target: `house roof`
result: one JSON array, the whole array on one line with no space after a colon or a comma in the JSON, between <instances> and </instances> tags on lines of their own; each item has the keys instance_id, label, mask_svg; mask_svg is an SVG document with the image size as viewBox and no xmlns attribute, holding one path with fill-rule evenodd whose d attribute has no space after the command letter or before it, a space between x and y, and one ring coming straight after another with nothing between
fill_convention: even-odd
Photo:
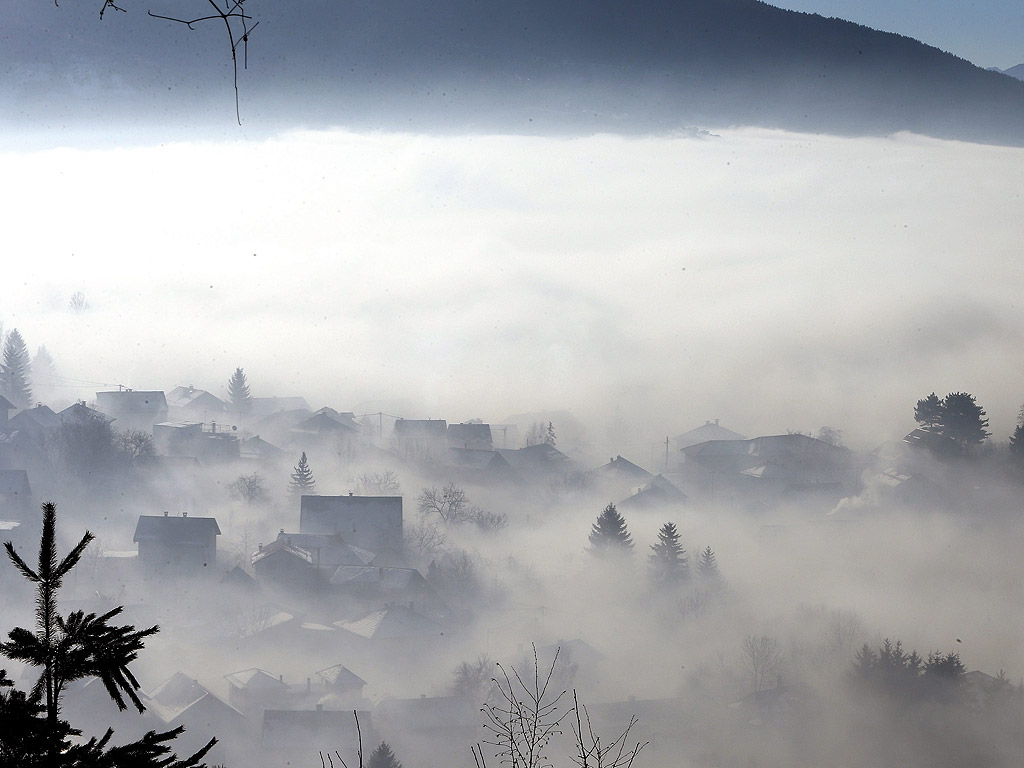
<instances>
[{"instance_id":1,"label":"house roof","mask_svg":"<svg viewBox=\"0 0 1024 768\"><path fill-rule=\"evenodd\" d=\"M688 499L686 494L661 474L655 476L636 493L622 501L619 505L626 506L636 506L683 503Z\"/></svg>"},{"instance_id":2,"label":"house roof","mask_svg":"<svg viewBox=\"0 0 1024 768\"><path fill-rule=\"evenodd\" d=\"M341 414L325 407L308 418L292 426L293 431L317 434L353 433L358 431L358 426L343 418Z\"/></svg>"},{"instance_id":3,"label":"house roof","mask_svg":"<svg viewBox=\"0 0 1024 768\"><path fill-rule=\"evenodd\" d=\"M620 455L618 455L607 463L593 470L591 474L597 474L613 476L619 479L630 479L634 481L646 481L655 476L650 472L624 458Z\"/></svg>"},{"instance_id":4,"label":"house roof","mask_svg":"<svg viewBox=\"0 0 1024 768\"><path fill-rule=\"evenodd\" d=\"M181 672L177 672L170 678L149 694L148 698L159 704L167 712L180 711L210 692L195 679L188 676Z\"/></svg>"},{"instance_id":5,"label":"house roof","mask_svg":"<svg viewBox=\"0 0 1024 768\"><path fill-rule=\"evenodd\" d=\"M166 394L167 405L173 408L210 411L215 413L226 412L229 408L224 401L207 391L190 386L178 386Z\"/></svg>"},{"instance_id":6,"label":"house roof","mask_svg":"<svg viewBox=\"0 0 1024 768\"><path fill-rule=\"evenodd\" d=\"M448 424L447 429L447 436L449 445L454 448L467 448L471 446L476 447L480 445L492 446L492 436L489 424L473 423L460 423L458 424Z\"/></svg>"},{"instance_id":7,"label":"house roof","mask_svg":"<svg viewBox=\"0 0 1024 768\"><path fill-rule=\"evenodd\" d=\"M703 425L676 436L673 441L679 449L709 441L734 440L747 440L745 436L720 426L717 419L713 422L708 421Z\"/></svg>"},{"instance_id":8,"label":"house roof","mask_svg":"<svg viewBox=\"0 0 1024 768\"><path fill-rule=\"evenodd\" d=\"M240 441L240 451L241 455L257 456L270 458L283 455L284 451L275 445L263 439L258 435Z\"/></svg>"},{"instance_id":9,"label":"house roof","mask_svg":"<svg viewBox=\"0 0 1024 768\"><path fill-rule=\"evenodd\" d=\"M206 543L211 536L220 535L221 532L215 518L189 517L173 517L165 515L163 516L140 516L138 521L133 540L135 542L148 539L161 539L167 541L176 541L182 543Z\"/></svg>"},{"instance_id":10,"label":"house roof","mask_svg":"<svg viewBox=\"0 0 1024 768\"><path fill-rule=\"evenodd\" d=\"M570 462L570 458L553 446L546 443L539 444L518 449L497 449L498 453L514 468L524 470L543 470L560 469Z\"/></svg>"},{"instance_id":11,"label":"house roof","mask_svg":"<svg viewBox=\"0 0 1024 768\"><path fill-rule=\"evenodd\" d=\"M4 396L0 395L0 409L10 410L14 410L18 407L12 403Z\"/></svg>"},{"instance_id":12,"label":"house roof","mask_svg":"<svg viewBox=\"0 0 1024 768\"><path fill-rule=\"evenodd\" d=\"M250 416L257 419L285 411L302 411L308 414L311 410L306 400L302 397L253 397Z\"/></svg>"},{"instance_id":13,"label":"house roof","mask_svg":"<svg viewBox=\"0 0 1024 768\"><path fill-rule=\"evenodd\" d=\"M289 686L277 677L259 668L251 668L224 675L226 680L235 687L249 691L275 691L288 690Z\"/></svg>"},{"instance_id":14,"label":"house roof","mask_svg":"<svg viewBox=\"0 0 1024 768\"><path fill-rule=\"evenodd\" d=\"M76 402L59 412L58 415L62 422L81 423L86 423L91 419L95 419L107 422L113 422L115 419L100 411L89 407L82 402Z\"/></svg>"},{"instance_id":15,"label":"house roof","mask_svg":"<svg viewBox=\"0 0 1024 768\"><path fill-rule=\"evenodd\" d=\"M253 555L253 565L276 551L285 551L302 558L310 564L325 567L331 567L344 565L365 566L374 560L375 553L346 543L339 534L319 534L287 533L282 530L275 541L265 546Z\"/></svg>"},{"instance_id":16,"label":"house roof","mask_svg":"<svg viewBox=\"0 0 1024 768\"><path fill-rule=\"evenodd\" d=\"M317 676L329 685L338 688L346 689L365 686L367 682L341 664L337 664L316 672Z\"/></svg>"},{"instance_id":17,"label":"house roof","mask_svg":"<svg viewBox=\"0 0 1024 768\"><path fill-rule=\"evenodd\" d=\"M61 425L61 418L51 409L45 405L38 405L38 406L20 411L15 416L10 419L8 423L10 427L20 428L24 426L36 427L43 429L55 429Z\"/></svg>"},{"instance_id":18,"label":"house roof","mask_svg":"<svg viewBox=\"0 0 1024 768\"><path fill-rule=\"evenodd\" d=\"M418 613L406 606L398 605L374 611L356 620L334 622L334 626L368 639L393 639L439 637L445 633L441 624Z\"/></svg>"}]
</instances>

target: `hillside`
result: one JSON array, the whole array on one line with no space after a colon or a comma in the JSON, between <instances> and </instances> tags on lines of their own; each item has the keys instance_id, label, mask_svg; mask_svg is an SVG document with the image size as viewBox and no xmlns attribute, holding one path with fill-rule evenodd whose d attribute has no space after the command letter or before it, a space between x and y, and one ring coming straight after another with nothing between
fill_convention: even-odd
<instances>
[{"instance_id":1,"label":"hillside","mask_svg":"<svg viewBox=\"0 0 1024 768\"><path fill-rule=\"evenodd\" d=\"M639 4L618 0L451 0L429 4L398 0L315 1L261 8L242 79L243 112L251 123L464 130L470 128L537 132L616 131L627 132L741 124L847 134L880 134L908 130L939 136L1015 144L1024 143L1024 84L915 41L840 20L778 9L755 0L648 0ZM15 118L165 120L177 113L212 109L221 120L230 102L229 61L221 30L210 27L193 32L133 11L101 22L77 9L38 4L6 27L0 39L0 61L9 83L2 96Z\"/></svg>"}]
</instances>

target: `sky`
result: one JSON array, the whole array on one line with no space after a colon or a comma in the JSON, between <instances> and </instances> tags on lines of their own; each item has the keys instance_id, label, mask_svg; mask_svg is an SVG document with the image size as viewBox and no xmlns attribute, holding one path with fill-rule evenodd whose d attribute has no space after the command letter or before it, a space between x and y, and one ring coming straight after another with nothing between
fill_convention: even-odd
<instances>
[{"instance_id":1,"label":"sky","mask_svg":"<svg viewBox=\"0 0 1024 768\"><path fill-rule=\"evenodd\" d=\"M1015 0L858 0L777 0L769 3L781 8L841 18L877 29L906 35L966 59L979 66L1006 69L1024 62L1024 4Z\"/></svg>"},{"instance_id":2,"label":"sky","mask_svg":"<svg viewBox=\"0 0 1024 768\"><path fill-rule=\"evenodd\" d=\"M839 427L853 446L869 448L910 431L914 402L930 392L971 391L988 411L997 439L1008 437L1024 394L1019 387L1024 279L1019 268L1023 150L910 136L850 139L749 129L662 137L431 136L393 133L293 132L263 141L184 142L116 149L65 149L3 153L4 251L12 254L0 313L7 329L18 326L32 350L45 343L72 393L89 398L103 384L162 390L190 384L221 395L235 366L245 367L254 395L305 395L313 407L353 408L404 401L402 416L501 422L508 414L567 408L590 425L593 446L619 447L664 439L714 419L747 435ZM69 296L80 289L91 305L82 315L68 310Z\"/></svg>"}]
</instances>

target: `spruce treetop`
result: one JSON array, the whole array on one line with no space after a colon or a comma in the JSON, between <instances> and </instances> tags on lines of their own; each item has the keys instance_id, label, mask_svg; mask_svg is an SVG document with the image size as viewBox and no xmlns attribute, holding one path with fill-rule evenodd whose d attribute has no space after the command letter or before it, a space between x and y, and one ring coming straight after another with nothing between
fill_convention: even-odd
<instances>
[{"instance_id":1,"label":"spruce treetop","mask_svg":"<svg viewBox=\"0 0 1024 768\"><path fill-rule=\"evenodd\" d=\"M617 510L614 504L610 503L606 506L593 525L589 537L589 544L588 551L597 555L602 555L615 552L622 553L631 553L634 546L631 536L627 529L625 520Z\"/></svg>"}]
</instances>

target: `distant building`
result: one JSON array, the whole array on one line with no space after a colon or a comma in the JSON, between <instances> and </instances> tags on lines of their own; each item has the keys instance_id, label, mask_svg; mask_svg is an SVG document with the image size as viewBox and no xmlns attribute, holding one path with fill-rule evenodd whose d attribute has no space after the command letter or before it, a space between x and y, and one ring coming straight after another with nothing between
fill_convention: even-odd
<instances>
[{"instance_id":1,"label":"distant building","mask_svg":"<svg viewBox=\"0 0 1024 768\"><path fill-rule=\"evenodd\" d=\"M229 407L224 401L207 391L198 389L190 385L176 387L166 394L169 415L172 420L194 420L202 422L215 421L223 421L229 412Z\"/></svg>"},{"instance_id":2,"label":"distant building","mask_svg":"<svg viewBox=\"0 0 1024 768\"><path fill-rule=\"evenodd\" d=\"M96 392L96 406L98 410L117 420L117 425L121 430L129 429L150 432L154 424L165 422L168 416L168 405L163 391L151 391L119 390L119 391Z\"/></svg>"},{"instance_id":3,"label":"distant building","mask_svg":"<svg viewBox=\"0 0 1024 768\"><path fill-rule=\"evenodd\" d=\"M214 461L230 461L240 457L240 445L238 439L229 429L219 428L216 423L211 423L208 429L201 422L163 422L152 426L154 447L158 454L165 456L180 457L193 457L205 462Z\"/></svg>"},{"instance_id":4,"label":"distant building","mask_svg":"<svg viewBox=\"0 0 1024 768\"><path fill-rule=\"evenodd\" d=\"M707 421L701 426L676 436L673 441L678 450L694 445L710 441L733 440L747 440L745 436L721 426L716 418L714 422Z\"/></svg>"},{"instance_id":5,"label":"distant building","mask_svg":"<svg viewBox=\"0 0 1024 768\"><path fill-rule=\"evenodd\" d=\"M415 460L428 460L441 456L448 446L447 425L445 420L400 419L395 422L393 434L394 449L404 457Z\"/></svg>"},{"instance_id":6,"label":"distant building","mask_svg":"<svg viewBox=\"0 0 1024 768\"><path fill-rule=\"evenodd\" d=\"M171 517L166 513L162 516L140 516L133 539L138 545L138 560L141 567L147 571L186 574L208 570L213 573L216 563L216 538L221 532L215 518L188 517L186 512L180 517Z\"/></svg>"},{"instance_id":7,"label":"distant building","mask_svg":"<svg viewBox=\"0 0 1024 768\"><path fill-rule=\"evenodd\" d=\"M478 450L483 451L492 451L493 447L491 428L489 424L475 423L462 423L458 424L448 424L447 429L447 440L449 448Z\"/></svg>"},{"instance_id":8,"label":"distant building","mask_svg":"<svg viewBox=\"0 0 1024 768\"><path fill-rule=\"evenodd\" d=\"M403 537L402 496L355 496L351 494L346 496L301 496L299 532L314 534L340 534L346 543L378 553L401 551Z\"/></svg>"}]
</instances>

